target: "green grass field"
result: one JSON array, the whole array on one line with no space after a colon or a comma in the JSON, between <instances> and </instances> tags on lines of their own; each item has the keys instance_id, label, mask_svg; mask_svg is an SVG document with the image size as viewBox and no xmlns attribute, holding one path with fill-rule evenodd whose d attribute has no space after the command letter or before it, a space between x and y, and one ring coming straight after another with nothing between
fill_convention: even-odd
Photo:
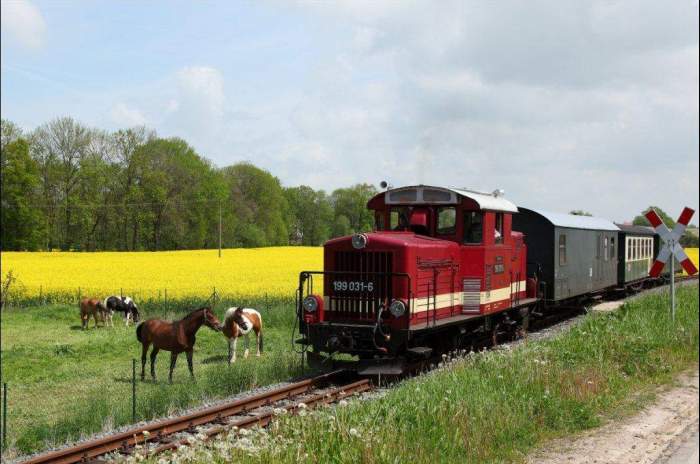
<instances>
[{"instance_id":1,"label":"green grass field","mask_svg":"<svg viewBox=\"0 0 700 464\"><path fill-rule=\"evenodd\" d=\"M650 401L656 386L671 383L678 373L698 364L698 286L694 285L678 289L678 306L675 324L670 319L667 294L650 295L627 303L615 313L591 314L579 325L553 339L526 343L514 349L478 353L450 363L427 376L406 381L376 401L351 401L348 405L314 411L304 417L284 417L272 425L272 432L262 431L250 433L242 439L235 432L212 444L201 443L179 455L179 462L397 463L402 462L425 463L441 462L480 463L522 462L530 451L548 439L570 435L599 425L608 420L637 410Z\"/></svg>"},{"instance_id":2,"label":"green grass field","mask_svg":"<svg viewBox=\"0 0 700 464\"><path fill-rule=\"evenodd\" d=\"M120 316L114 315L115 328L93 328L93 320L88 331L80 330L79 310L75 305L50 305L6 310L2 316L2 378L9 385L8 410L8 456L35 451L108 428L131 423L131 392L132 358L137 358L137 379L140 372L141 348L135 337L135 327L126 328ZM229 368L226 360L227 344L224 336L203 326L198 333L194 357L195 383L190 381L185 355L179 357L172 386L167 381L170 354L161 350L157 360L157 384L150 381L149 364L146 369L147 382L137 381L137 419L147 419L162 415L174 409L197 404L209 398L217 398L289 378L300 373L300 357L291 350L291 330L293 322L293 303L282 301L271 303L248 301L236 303L259 308L264 319L264 354L259 360L255 357L254 336L250 337L252 357L243 360L243 342L238 341L238 362ZM181 302L180 309L173 310L144 306L142 311L146 317L181 318L186 312ZM219 318L230 305L221 303L214 308Z\"/></svg>"}]
</instances>

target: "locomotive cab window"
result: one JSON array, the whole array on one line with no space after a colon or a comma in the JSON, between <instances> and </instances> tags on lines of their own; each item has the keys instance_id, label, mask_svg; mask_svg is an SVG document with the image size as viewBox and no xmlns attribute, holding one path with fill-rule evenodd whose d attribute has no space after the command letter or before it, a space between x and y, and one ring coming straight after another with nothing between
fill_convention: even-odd
<instances>
[{"instance_id":1,"label":"locomotive cab window","mask_svg":"<svg viewBox=\"0 0 700 464\"><path fill-rule=\"evenodd\" d=\"M503 243L504 237L504 220L503 213L496 213L495 218L495 228L494 235L496 244L500 244Z\"/></svg>"},{"instance_id":2,"label":"locomotive cab window","mask_svg":"<svg viewBox=\"0 0 700 464\"><path fill-rule=\"evenodd\" d=\"M396 207L391 209L390 214L390 230L399 231L404 231L408 229L409 221L408 222L409 211L409 207Z\"/></svg>"},{"instance_id":3,"label":"locomotive cab window","mask_svg":"<svg viewBox=\"0 0 700 464\"><path fill-rule=\"evenodd\" d=\"M437 235L453 235L456 230L456 207L439 207L437 213Z\"/></svg>"},{"instance_id":4,"label":"locomotive cab window","mask_svg":"<svg viewBox=\"0 0 700 464\"><path fill-rule=\"evenodd\" d=\"M567 264L566 241L566 236L567 235L563 234L559 236L559 265L562 266Z\"/></svg>"},{"instance_id":5,"label":"locomotive cab window","mask_svg":"<svg viewBox=\"0 0 700 464\"><path fill-rule=\"evenodd\" d=\"M482 242L483 213L476 211L465 211L463 218L463 242L466 244L481 244Z\"/></svg>"},{"instance_id":6,"label":"locomotive cab window","mask_svg":"<svg viewBox=\"0 0 700 464\"><path fill-rule=\"evenodd\" d=\"M384 212L378 212L376 213L375 214L375 229L376 231L380 231L384 230Z\"/></svg>"}]
</instances>

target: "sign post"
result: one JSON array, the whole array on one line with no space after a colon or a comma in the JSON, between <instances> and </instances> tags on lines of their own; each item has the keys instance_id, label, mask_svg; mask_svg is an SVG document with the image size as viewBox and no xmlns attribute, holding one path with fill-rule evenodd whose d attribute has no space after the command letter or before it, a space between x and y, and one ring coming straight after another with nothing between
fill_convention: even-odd
<instances>
[{"instance_id":1,"label":"sign post","mask_svg":"<svg viewBox=\"0 0 700 464\"><path fill-rule=\"evenodd\" d=\"M644 214L656 232L661 238L664 243L649 272L650 277L658 277L663 269L670 256L671 259L670 268L670 287L672 320L675 320L675 262L674 258L677 259L685 271L690 275L695 275L698 271L695 266L686 254L680 244L680 239L695 211L691 208L685 207L673 229L669 230L655 210L651 209Z\"/></svg>"}]
</instances>

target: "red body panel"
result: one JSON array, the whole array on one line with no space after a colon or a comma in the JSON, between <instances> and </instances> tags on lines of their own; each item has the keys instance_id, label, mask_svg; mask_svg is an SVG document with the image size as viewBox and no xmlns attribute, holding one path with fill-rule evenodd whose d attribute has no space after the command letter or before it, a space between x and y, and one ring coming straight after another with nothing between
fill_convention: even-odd
<instances>
[{"instance_id":1,"label":"red body panel","mask_svg":"<svg viewBox=\"0 0 700 464\"><path fill-rule=\"evenodd\" d=\"M353 303L352 299L362 299L363 284L372 280L370 272L376 270L407 275L411 278L391 277L391 299L399 298L410 304L410 314L384 321L393 328L402 329L431 320L437 320L461 314L492 314L511 308L526 295L526 249L521 232L511 232L511 215L502 213L503 217L503 240L498 244L494 233L484 233L481 244L463 244L456 238L462 236L461 224L458 222L454 236L435 238L408 232L380 231L366 234L368 239L366 247L360 250L353 248L350 236L333 239L324 245L324 267L326 271L343 270L357 272L357 282L353 276L326 277L324 284L325 307L324 321L373 323L377 316L371 303ZM496 213L485 211L483 231L493 231ZM336 291L334 287L346 281L361 290L353 292ZM387 307L392 302L387 300L381 302Z\"/></svg>"}]
</instances>

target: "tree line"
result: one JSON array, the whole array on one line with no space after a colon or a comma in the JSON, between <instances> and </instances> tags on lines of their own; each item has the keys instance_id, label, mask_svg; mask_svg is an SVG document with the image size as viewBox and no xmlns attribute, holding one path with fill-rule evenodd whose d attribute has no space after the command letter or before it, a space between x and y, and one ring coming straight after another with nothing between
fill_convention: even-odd
<instances>
[{"instance_id":1,"label":"tree line","mask_svg":"<svg viewBox=\"0 0 700 464\"><path fill-rule=\"evenodd\" d=\"M247 162L218 168L181 138L163 138L143 126L110 132L88 127L68 116L50 121L26 133L10 120L1 120L1 176L2 196L0 249L5 250L114 250L125 251L217 248L219 241L219 222L223 247L257 247L294 244L319 245L330 237L372 229L373 217L366 209L366 201L378 191L373 185L359 184L328 193L306 186L286 187L272 174Z\"/></svg>"},{"instance_id":2,"label":"tree line","mask_svg":"<svg viewBox=\"0 0 700 464\"><path fill-rule=\"evenodd\" d=\"M359 184L328 193L306 186L286 187L270 173L246 162L220 168L215 166L181 138L162 138L144 126L110 132L88 127L68 116L49 121L27 134L12 122L4 119L0 122L1 132L0 183L1 187L0 250L112 250L125 251L217 248L220 222L222 247L258 247L280 245L320 245L329 238L373 229L373 216L366 208L366 201L378 191L373 185ZM698 246L697 228L686 232L681 241L683 246ZM675 222L662 209L654 207L669 226ZM648 225L645 216L639 215L633 219L633 224ZM573 210L570 214L591 215L584 210Z\"/></svg>"}]
</instances>

